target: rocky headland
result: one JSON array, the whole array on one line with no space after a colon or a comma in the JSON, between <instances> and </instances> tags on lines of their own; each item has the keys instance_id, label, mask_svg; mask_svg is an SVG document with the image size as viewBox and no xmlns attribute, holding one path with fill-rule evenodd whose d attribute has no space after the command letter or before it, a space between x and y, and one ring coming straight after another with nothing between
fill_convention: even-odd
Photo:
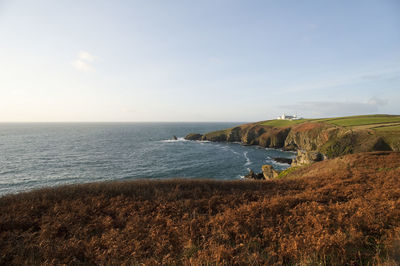
<instances>
[{"instance_id":1,"label":"rocky headland","mask_svg":"<svg viewBox=\"0 0 400 266\"><path fill-rule=\"evenodd\" d=\"M245 145L258 145L263 147L281 149L289 151L297 151L297 156L291 163L291 167L305 165L315 162L338 157L344 155L362 152L381 151L400 151L400 136L398 128L400 121L400 116L380 115L372 115L370 116L363 116L327 119L307 119L288 121L271 120L246 124L231 128L202 134L194 133L188 134L184 139L191 140L219 142L239 142ZM253 179L267 179L279 177L279 173L272 168L273 171L262 169L262 174L256 174L251 172L245 177Z\"/></svg>"}]
</instances>

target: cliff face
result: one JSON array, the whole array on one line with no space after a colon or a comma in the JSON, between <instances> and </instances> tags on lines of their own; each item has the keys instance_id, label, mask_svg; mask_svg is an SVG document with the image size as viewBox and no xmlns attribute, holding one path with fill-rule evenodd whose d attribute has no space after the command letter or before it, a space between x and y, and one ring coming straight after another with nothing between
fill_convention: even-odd
<instances>
[{"instance_id":1,"label":"cliff face","mask_svg":"<svg viewBox=\"0 0 400 266\"><path fill-rule=\"evenodd\" d=\"M246 145L257 145L270 148L281 148L287 150L297 150L314 151L322 153L325 157L332 158L343 155L352 153L374 151L383 151L398 150L395 146L390 144L382 137L376 134L373 130L353 129L337 126L325 123L311 122L306 122L301 124L284 127L276 127L265 125L258 123L246 124L229 129L211 132L203 135L197 134L189 134L185 139L196 140L221 141L234 142L240 142Z\"/></svg>"},{"instance_id":2,"label":"cliff face","mask_svg":"<svg viewBox=\"0 0 400 266\"><path fill-rule=\"evenodd\" d=\"M206 134L202 136L202 140L216 141L239 142L248 145L259 145L263 147L278 148L284 148L285 140L291 128L276 128L268 126L264 126L257 124L247 124L240 126L224 130L212 132Z\"/></svg>"},{"instance_id":3,"label":"cliff face","mask_svg":"<svg viewBox=\"0 0 400 266\"><path fill-rule=\"evenodd\" d=\"M321 123L303 123L305 124L296 125L290 128L290 132L285 140L284 146L287 147L292 146L297 149L313 151L318 150L318 147L322 146L330 140L333 136L337 136L339 130L337 128Z\"/></svg>"}]
</instances>

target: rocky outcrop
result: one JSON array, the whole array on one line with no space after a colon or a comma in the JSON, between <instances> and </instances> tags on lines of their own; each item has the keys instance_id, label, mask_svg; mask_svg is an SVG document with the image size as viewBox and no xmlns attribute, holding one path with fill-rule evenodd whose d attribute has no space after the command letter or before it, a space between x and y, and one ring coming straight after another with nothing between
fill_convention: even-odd
<instances>
[{"instance_id":1,"label":"rocky outcrop","mask_svg":"<svg viewBox=\"0 0 400 266\"><path fill-rule=\"evenodd\" d=\"M273 160L279 163L291 164L293 160L294 159L286 158L274 158Z\"/></svg>"},{"instance_id":2,"label":"rocky outcrop","mask_svg":"<svg viewBox=\"0 0 400 266\"><path fill-rule=\"evenodd\" d=\"M250 169L248 174L244 176L244 178L249 179L257 180L261 180L265 179L262 173L254 173L254 171Z\"/></svg>"},{"instance_id":3,"label":"rocky outcrop","mask_svg":"<svg viewBox=\"0 0 400 266\"><path fill-rule=\"evenodd\" d=\"M292 126L290 131L285 140L284 146L292 150L295 149L310 150L316 150L330 140L332 137L337 135L338 129L334 127L321 123L303 123L303 124Z\"/></svg>"},{"instance_id":4,"label":"rocky outcrop","mask_svg":"<svg viewBox=\"0 0 400 266\"><path fill-rule=\"evenodd\" d=\"M188 140L205 140L219 142L239 142L245 145L257 145L270 148L279 148L285 150L297 151L297 156L293 160L282 158L276 158L276 162L289 163L293 167L307 165L316 162L322 161L328 158L335 158L346 154L373 151L387 151L400 149L400 141L395 142L400 138L394 138L390 135L379 136L376 132L369 129L355 129L347 127L342 127L320 122L306 122L285 127L277 127L265 125L261 122L259 123L246 124L228 129L211 132L204 134L189 134L184 138ZM245 177L246 179L261 180L265 180L277 178L280 172L276 170L270 165L263 165L260 173L256 173L251 170Z\"/></svg>"},{"instance_id":5,"label":"rocky outcrop","mask_svg":"<svg viewBox=\"0 0 400 266\"><path fill-rule=\"evenodd\" d=\"M267 180L277 178L279 175L280 171L274 169L272 165L263 165L262 168L262 172L260 173L255 173L253 170L249 169L249 173L248 174L243 177L247 179L258 180Z\"/></svg>"},{"instance_id":6,"label":"rocky outcrop","mask_svg":"<svg viewBox=\"0 0 400 266\"><path fill-rule=\"evenodd\" d=\"M263 147L276 148L280 148L284 147L285 140L291 128L276 128L269 126L264 126L257 124L248 124L224 130L216 131L204 134L201 139L206 140L220 142L218 141L236 142L240 142L245 145L258 145ZM189 135L185 138L191 140L193 137Z\"/></svg>"},{"instance_id":7,"label":"rocky outcrop","mask_svg":"<svg viewBox=\"0 0 400 266\"><path fill-rule=\"evenodd\" d=\"M317 151L325 155L329 158L333 158L344 155L354 153L374 151L389 151L394 149L381 137L375 134L375 132L371 130L354 130L350 128L339 127L322 123L304 123L296 126L293 126L285 141L285 147L287 147L310 151Z\"/></svg>"},{"instance_id":8,"label":"rocky outcrop","mask_svg":"<svg viewBox=\"0 0 400 266\"><path fill-rule=\"evenodd\" d=\"M258 145L264 147L295 151L296 150L301 150L317 152L324 155L323 158L333 158L347 154L353 153L373 151L387 151L400 149L400 143L394 142L390 136L384 137L378 136L375 131L369 130L354 130L350 128L342 127L320 122L306 122L285 127L276 127L268 125L263 125L261 122L242 125L228 129L207 133L203 135L199 134L189 134L184 138L190 140L206 140L220 142L224 141L231 142L240 142L244 145ZM313 161L313 155L302 155L295 163L304 163Z\"/></svg>"},{"instance_id":9,"label":"rocky outcrop","mask_svg":"<svg viewBox=\"0 0 400 266\"><path fill-rule=\"evenodd\" d=\"M268 128L258 139L258 141L259 145L263 147L274 148L283 148L285 143L285 141L291 129L292 128Z\"/></svg>"},{"instance_id":10,"label":"rocky outcrop","mask_svg":"<svg viewBox=\"0 0 400 266\"><path fill-rule=\"evenodd\" d=\"M205 134L202 138L202 140L206 140L216 142L227 141L227 130L219 130L221 131L216 131L208 133Z\"/></svg>"},{"instance_id":11,"label":"rocky outcrop","mask_svg":"<svg viewBox=\"0 0 400 266\"><path fill-rule=\"evenodd\" d=\"M231 142L241 142L242 131L241 127L235 127L228 131L228 132L227 136L226 141Z\"/></svg>"},{"instance_id":12,"label":"rocky outcrop","mask_svg":"<svg viewBox=\"0 0 400 266\"><path fill-rule=\"evenodd\" d=\"M298 150L298 152L296 158L294 158L291 165L292 167L297 166L305 165L320 161L326 159L326 156L321 153L317 151L312 151Z\"/></svg>"},{"instance_id":13,"label":"rocky outcrop","mask_svg":"<svg viewBox=\"0 0 400 266\"><path fill-rule=\"evenodd\" d=\"M373 146L373 150L376 151L391 151L394 149L383 139L385 138L379 137L376 141Z\"/></svg>"},{"instance_id":14,"label":"rocky outcrop","mask_svg":"<svg viewBox=\"0 0 400 266\"><path fill-rule=\"evenodd\" d=\"M185 138L187 140L202 140L203 136L202 134L192 133L188 134Z\"/></svg>"},{"instance_id":15,"label":"rocky outcrop","mask_svg":"<svg viewBox=\"0 0 400 266\"><path fill-rule=\"evenodd\" d=\"M279 175L280 171L275 170L272 166L273 165L263 165L262 168L262 172L264 179L268 180L269 179L277 178Z\"/></svg>"}]
</instances>

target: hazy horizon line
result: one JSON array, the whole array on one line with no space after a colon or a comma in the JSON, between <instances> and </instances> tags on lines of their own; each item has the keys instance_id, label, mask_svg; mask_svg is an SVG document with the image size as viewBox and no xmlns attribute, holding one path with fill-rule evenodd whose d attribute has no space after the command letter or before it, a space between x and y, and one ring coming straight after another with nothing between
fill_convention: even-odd
<instances>
[{"instance_id":1,"label":"hazy horizon line","mask_svg":"<svg viewBox=\"0 0 400 266\"><path fill-rule=\"evenodd\" d=\"M274 120L277 118L273 118L269 119L260 120L244 121L155 121L100 121L0 121L0 124L5 124L10 123L8 124L29 123L35 124L44 123L248 123L266 121L270 120ZM378 114L361 114L357 115L337 116L314 117L302 117L302 119L318 119L339 118L347 117L364 116L372 116L381 115L396 116L400 116L400 114L382 114L376 113Z\"/></svg>"}]
</instances>

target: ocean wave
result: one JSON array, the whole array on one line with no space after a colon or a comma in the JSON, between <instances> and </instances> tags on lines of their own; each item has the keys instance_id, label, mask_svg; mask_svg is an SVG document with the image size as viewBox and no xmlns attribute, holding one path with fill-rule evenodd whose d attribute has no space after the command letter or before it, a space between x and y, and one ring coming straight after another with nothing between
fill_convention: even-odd
<instances>
[{"instance_id":1,"label":"ocean wave","mask_svg":"<svg viewBox=\"0 0 400 266\"><path fill-rule=\"evenodd\" d=\"M197 142L201 145L205 145L207 143L211 143L211 141L203 140L195 140L195 142Z\"/></svg>"},{"instance_id":2,"label":"ocean wave","mask_svg":"<svg viewBox=\"0 0 400 266\"><path fill-rule=\"evenodd\" d=\"M247 157L248 152L247 151L243 153L244 156L246 160L246 163L243 165L247 166L252 164L252 163L248 156Z\"/></svg>"},{"instance_id":3,"label":"ocean wave","mask_svg":"<svg viewBox=\"0 0 400 266\"><path fill-rule=\"evenodd\" d=\"M162 140L160 142L168 143L179 142L185 142L189 141L185 139L186 138L180 137L178 138L177 139L177 140L172 139Z\"/></svg>"},{"instance_id":4,"label":"ocean wave","mask_svg":"<svg viewBox=\"0 0 400 266\"><path fill-rule=\"evenodd\" d=\"M283 166L287 167L285 166L291 166L289 165L291 164L278 162L274 160L272 161L274 165Z\"/></svg>"},{"instance_id":5,"label":"ocean wave","mask_svg":"<svg viewBox=\"0 0 400 266\"><path fill-rule=\"evenodd\" d=\"M231 152L237 155L241 155L240 154L232 149L230 149Z\"/></svg>"}]
</instances>

